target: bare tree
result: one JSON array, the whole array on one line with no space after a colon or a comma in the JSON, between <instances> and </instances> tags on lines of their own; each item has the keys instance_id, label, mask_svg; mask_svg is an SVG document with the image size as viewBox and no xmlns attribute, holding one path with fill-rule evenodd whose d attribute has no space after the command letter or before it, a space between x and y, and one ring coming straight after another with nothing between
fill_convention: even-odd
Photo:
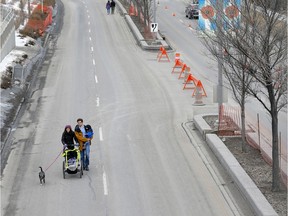
<instances>
[{"instance_id":1,"label":"bare tree","mask_svg":"<svg viewBox=\"0 0 288 216\"><path fill-rule=\"evenodd\" d=\"M230 86L234 96L234 98L239 105L240 105L241 111L241 128L242 148L242 152L247 152L246 143L246 125L245 127L246 122L245 107L246 99L248 96L248 92L251 84L253 80L253 77L247 73L247 68L242 65L247 65L247 61L248 61L247 57L240 54L238 55L234 53L233 54L229 52L225 49L224 58L225 65L223 66L223 70L226 77L230 84Z\"/></svg>"},{"instance_id":2,"label":"bare tree","mask_svg":"<svg viewBox=\"0 0 288 216\"><path fill-rule=\"evenodd\" d=\"M280 0L266 1L268 0L257 0L257 5L248 0L242 0L242 4L240 8L235 7L236 3L234 0L230 3L233 9L232 17L226 10L220 9L214 4L214 9L222 21L209 19L216 26L217 32L216 37L210 37L214 43L219 44L222 48L227 50L228 58L222 58L218 51L218 57L230 66L224 70L227 72L234 68L241 72L246 72L247 78L252 75L253 79L253 83L248 86L249 93L258 100L269 113L271 117L272 137L272 167L273 171L272 182L272 191L279 191L281 187L281 182L279 162L278 137L278 112L285 106L287 106L287 26L286 17L282 16L287 12L286 6L282 12L280 5L284 2ZM234 18L234 14L241 13L241 21L240 23ZM233 85L236 83L233 80Z\"/></svg>"},{"instance_id":3,"label":"bare tree","mask_svg":"<svg viewBox=\"0 0 288 216\"><path fill-rule=\"evenodd\" d=\"M19 4L20 10L20 16L21 24L24 25L25 18L25 14L24 10L25 4L24 0L20 0Z\"/></svg>"},{"instance_id":4,"label":"bare tree","mask_svg":"<svg viewBox=\"0 0 288 216\"><path fill-rule=\"evenodd\" d=\"M221 37L221 41L217 41L220 39L218 37L212 36L209 34L205 34L209 37L204 38L204 43L205 45L211 53L214 58L218 61L218 63L222 65L223 72L229 83L228 87L232 92L234 98L239 105L241 109L241 129L242 147L242 151L245 152L247 151L246 144L245 109L246 97L247 99L250 84L254 78L247 72L247 68L242 65L247 65L248 60L246 56L240 54L242 53L237 53L237 49L232 51L229 41L225 41L225 38ZM223 50L220 50L220 54L218 47L214 44L221 43ZM221 113L218 114L221 115Z\"/></svg>"}]
</instances>

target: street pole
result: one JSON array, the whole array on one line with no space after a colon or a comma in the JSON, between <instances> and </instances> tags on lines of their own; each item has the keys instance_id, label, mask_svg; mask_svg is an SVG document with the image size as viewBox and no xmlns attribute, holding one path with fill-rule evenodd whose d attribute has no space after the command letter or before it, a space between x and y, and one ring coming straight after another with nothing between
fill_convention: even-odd
<instances>
[{"instance_id":1,"label":"street pole","mask_svg":"<svg viewBox=\"0 0 288 216\"><path fill-rule=\"evenodd\" d=\"M30 0L28 0L28 18L30 18L31 13L31 9Z\"/></svg>"},{"instance_id":2,"label":"street pole","mask_svg":"<svg viewBox=\"0 0 288 216\"><path fill-rule=\"evenodd\" d=\"M218 51L218 81L217 92L218 102L219 128L221 124L222 113L223 99L223 72L222 74L223 68L223 50L221 38L221 32L223 24L222 20L223 6L223 0L219 0L218 2L217 0L217 7L216 20L217 24L216 26L217 36L217 40L219 40Z\"/></svg>"},{"instance_id":3,"label":"street pole","mask_svg":"<svg viewBox=\"0 0 288 216\"><path fill-rule=\"evenodd\" d=\"M153 4L154 3L153 19L153 22L156 23L156 0L154 0ZM154 36L155 42L157 38L157 31L156 33L155 31Z\"/></svg>"},{"instance_id":4,"label":"street pole","mask_svg":"<svg viewBox=\"0 0 288 216\"><path fill-rule=\"evenodd\" d=\"M154 0L154 11L153 18L153 22L156 23L156 0Z\"/></svg>"},{"instance_id":5,"label":"street pole","mask_svg":"<svg viewBox=\"0 0 288 216\"><path fill-rule=\"evenodd\" d=\"M41 0L41 5L42 15L43 13L43 0Z\"/></svg>"}]
</instances>

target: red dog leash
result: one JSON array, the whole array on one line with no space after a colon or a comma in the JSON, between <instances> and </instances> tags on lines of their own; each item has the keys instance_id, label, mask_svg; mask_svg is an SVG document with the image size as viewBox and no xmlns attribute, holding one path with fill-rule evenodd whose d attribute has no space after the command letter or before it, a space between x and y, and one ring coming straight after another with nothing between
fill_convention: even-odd
<instances>
[{"instance_id":1,"label":"red dog leash","mask_svg":"<svg viewBox=\"0 0 288 216\"><path fill-rule=\"evenodd\" d=\"M45 172L53 165L61 154L63 150L62 149L55 159L45 170Z\"/></svg>"}]
</instances>

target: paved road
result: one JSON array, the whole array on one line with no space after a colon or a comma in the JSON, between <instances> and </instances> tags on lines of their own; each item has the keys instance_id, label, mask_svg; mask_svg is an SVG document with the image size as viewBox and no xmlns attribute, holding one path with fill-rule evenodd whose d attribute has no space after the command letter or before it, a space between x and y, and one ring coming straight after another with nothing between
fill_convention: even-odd
<instances>
[{"instance_id":1,"label":"paved road","mask_svg":"<svg viewBox=\"0 0 288 216\"><path fill-rule=\"evenodd\" d=\"M233 182L228 188L228 178L209 160L210 166L215 168L213 176L191 143L181 125L193 117L191 93L181 91L182 83L170 75L171 63L157 63L155 53L145 52L138 47L123 18L117 13L113 16L105 14L105 1L68 1L64 0L65 11L63 28L57 42L51 42L46 61L44 63L30 97L22 110L23 114L10 140L13 148L3 175L2 184L2 215L19 215L23 216L38 215L111 215L124 216L195 215L199 216L252 215L248 206L234 188L230 194L229 187L233 188ZM90 123L96 132L91 148L91 157L90 172L85 172L82 179L77 176L70 176L66 179L62 179L62 158L57 158L61 150L60 138L66 124L70 124L74 126L78 117L82 117L85 123ZM39 164L46 170L46 186L40 186L38 180Z\"/></svg>"}]
</instances>

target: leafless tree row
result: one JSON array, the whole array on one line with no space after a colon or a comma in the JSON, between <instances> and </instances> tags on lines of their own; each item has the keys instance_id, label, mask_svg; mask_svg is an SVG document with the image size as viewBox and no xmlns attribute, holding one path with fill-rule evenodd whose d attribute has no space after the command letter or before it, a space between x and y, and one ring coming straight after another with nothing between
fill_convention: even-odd
<instances>
[{"instance_id":1,"label":"leafless tree row","mask_svg":"<svg viewBox=\"0 0 288 216\"><path fill-rule=\"evenodd\" d=\"M271 1L263 0L255 0L258 4L253 3L249 0L242 0L241 7L237 9L241 18L240 26L237 20L227 16L223 9L218 4L214 5L217 15L217 20L209 19L217 25L216 33L204 31L205 36L203 41L217 61L222 65L223 72L230 84L233 93L236 100L241 107L242 127L242 137L243 141L242 150L246 152L245 143L245 101L248 96L252 96L258 100L268 112L271 116L272 140L272 158L273 162L272 166L273 172L272 181L272 191L279 191L281 184L279 159L278 120L278 114L281 109L287 105L287 18L282 14L287 14L287 8L283 6L283 0L275 0ZM236 6L236 2L232 0L230 4Z\"/></svg>"}]
</instances>

